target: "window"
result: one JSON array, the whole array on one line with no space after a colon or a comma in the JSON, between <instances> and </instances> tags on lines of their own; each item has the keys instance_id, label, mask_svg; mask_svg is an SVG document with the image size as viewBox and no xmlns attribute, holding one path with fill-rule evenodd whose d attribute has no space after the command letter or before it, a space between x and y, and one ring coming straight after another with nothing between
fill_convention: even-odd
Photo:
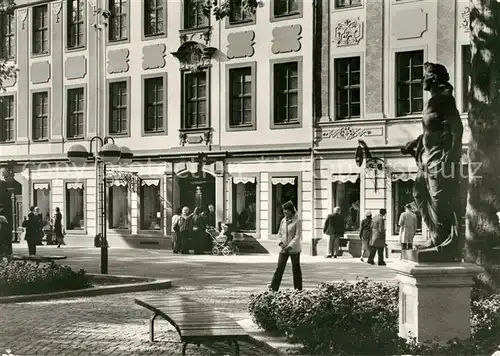
<instances>
[{"instance_id":1,"label":"window","mask_svg":"<svg viewBox=\"0 0 500 356\"><path fill-rule=\"evenodd\" d=\"M108 4L109 4L110 17L109 20L109 34L108 32L110 42L128 40L128 7L127 0L109 0Z\"/></svg>"},{"instance_id":2,"label":"window","mask_svg":"<svg viewBox=\"0 0 500 356\"><path fill-rule=\"evenodd\" d=\"M1 14L0 17L0 52L0 58L5 60L10 59L15 57L15 29L14 14Z\"/></svg>"},{"instance_id":3,"label":"window","mask_svg":"<svg viewBox=\"0 0 500 356\"><path fill-rule=\"evenodd\" d=\"M230 3L229 23L231 24L235 24L240 23L249 22L253 20L253 14L246 9L245 8L242 0L232 0Z\"/></svg>"},{"instance_id":4,"label":"window","mask_svg":"<svg viewBox=\"0 0 500 356\"><path fill-rule=\"evenodd\" d=\"M230 127L247 126L251 126L253 119L253 112L252 114L254 89L252 83L252 67L244 67L242 68L237 68L229 69L229 76L230 110L229 108L230 116Z\"/></svg>"},{"instance_id":5,"label":"window","mask_svg":"<svg viewBox=\"0 0 500 356\"><path fill-rule=\"evenodd\" d=\"M120 81L118 82L113 82L109 84L109 96L110 100L109 113L109 130L110 134L128 134L128 88L127 81Z\"/></svg>"},{"instance_id":6,"label":"window","mask_svg":"<svg viewBox=\"0 0 500 356\"><path fill-rule=\"evenodd\" d=\"M469 102L468 94L471 70L471 54L470 45L463 45L462 48L462 112L468 112L468 108Z\"/></svg>"},{"instance_id":7,"label":"window","mask_svg":"<svg viewBox=\"0 0 500 356\"><path fill-rule=\"evenodd\" d=\"M202 72L188 73L184 73L184 119L183 128L187 129L202 128L207 128L209 124L208 121L208 113L207 108L208 104L207 87L207 71L200 71Z\"/></svg>"},{"instance_id":8,"label":"window","mask_svg":"<svg viewBox=\"0 0 500 356\"><path fill-rule=\"evenodd\" d=\"M162 225L162 206L160 198L160 193L159 180L143 180L143 185L141 186L140 197L140 216L141 220L140 225L142 230L160 230Z\"/></svg>"},{"instance_id":9,"label":"window","mask_svg":"<svg viewBox=\"0 0 500 356\"><path fill-rule=\"evenodd\" d=\"M77 88L73 89L69 89L67 93L67 137L71 138L84 137L84 125L85 105L84 88Z\"/></svg>"},{"instance_id":10,"label":"window","mask_svg":"<svg viewBox=\"0 0 500 356\"><path fill-rule=\"evenodd\" d=\"M362 4L362 0L335 0L335 4L336 8L345 8L361 6Z\"/></svg>"},{"instance_id":11,"label":"window","mask_svg":"<svg viewBox=\"0 0 500 356\"><path fill-rule=\"evenodd\" d=\"M299 1L301 0L273 0L274 2L274 16L278 17L279 16L285 16L289 15L296 14L299 12Z\"/></svg>"},{"instance_id":12,"label":"window","mask_svg":"<svg viewBox=\"0 0 500 356\"><path fill-rule=\"evenodd\" d=\"M232 204L234 227L238 231L256 231L256 221L257 217L256 206L256 199L257 185L254 178L253 180L244 179L234 180L237 178L233 178L232 191Z\"/></svg>"},{"instance_id":13,"label":"window","mask_svg":"<svg viewBox=\"0 0 500 356\"><path fill-rule=\"evenodd\" d=\"M412 211L416 214L417 218L417 233L422 233L422 218L420 213L415 203L414 204L413 192L414 178L407 174L407 178L397 179L393 176L392 188L393 210L393 234L399 234L399 228L398 224L400 215L405 211L405 205L410 204L412 205Z\"/></svg>"},{"instance_id":14,"label":"window","mask_svg":"<svg viewBox=\"0 0 500 356\"><path fill-rule=\"evenodd\" d=\"M68 30L67 45L68 49L78 48L84 46L85 22L84 10L85 2L82 0L69 0L67 4L67 32Z\"/></svg>"},{"instance_id":15,"label":"window","mask_svg":"<svg viewBox=\"0 0 500 356\"><path fill-rule=\"evenodd\" d=\"M49 183L33 183L33 206L38 207L44 220L48 213L51 218L51 210L50 187Z\"/></svg>"},{"instance_id":16,"label":"window","mask_svg":"<svg viewBox=\"0 0 500 356\"><path fill-rule=\"evenodd\" d=\"M42 54L47 54L49 51L49 23L48 4L33 7L33 24L32 47L32 52L37 55Z\"/></svg>"},{"instance_id":17,"label":"window","mask_svg":"<svg viewBox=\"0 0 500 356\"><path fill-rule=\"evenodd\" d=\"M33 116L33 140L43 140L48 139L48 132L49 110L49 97L48 92L38 92L33 94Z\"/></svg>"},{"instance_id":18,"label":"window","mask_svg":"<svg viewBox=\"0 0 500 356\"><path fill-rule=\"evenodd\" d=\"M144 21L144 32L146 36L152 36L164 34L164 19L165 7L164 0L145 0L144 3L145 10L144 13L145 18Z\"/></svg>"},{"instance_id":19,"label":"window","mask_svg":"<svg viewBox=\"0 0 500 356\"><path fill-rule=\"evenodd\" d=\"M154 78L148 78L144 80L145 92L144 104L145 110L144 116L145 118L145 132L164 132L164 114L165 110L164 91L164 77L156 77Z\"/></svg>"},{"instance_id":20,"label":"window","mask_svg":"<svg viewBox=\"0 0 500 356\"><path fill-rule=\"evenodd\" d=\"M281 220L284 216L282 209L283 204L288 201L292 201L295 207L298 209L298 177L292 177L273 177L271 181L272 183L272 197L271 204L270 208L271 212L272 234L277 234L278 232Z\"/></svg>"},{"instance_id":21,"label":"window","mask_svg":"<svg viewBox=\"0 0 500 356\"><path fill-rule=\"evenodd\" d=\"M80 230L84 229L85 225L85 216L84 212L85 208L84 201L84 188L83 183L66 183L65 191L66 195L65 200L65 226L67 230Z\"/></svg>"},{"instance_id":22,"label":"window","mask_svg":"<svg viewBox=\"0 0 500 356\"><path fill-rule=\"evenodd\" d=\"M129 229L130 226L129 221L128 207L129 205L128 192L127 187L123 186L113 186L109 188L109 221L109 227L113 229Z\"/></svg>"},{"instance_id":23,"label":"window","mask_svg":"<svg viewBox=\"0 0 500 356\"><path fill-rule=\"evenodd\" d=\"M423 51L413 51L409 52L396 53L397 79L397 114L398 116L421 113L423 109L423 89L422 85L424 53Z\"/></svg>"},{"instance_id":24,"label":"window","mask_svg":"<svg viewBox=\"0 0 500 356\"><path fill-rule=\"evenodd\" d=\"M286 124L299 123L299 79L298 62L274 63L274 94L274 124Z\"/></svg>"},{"instance_id":25,"label":"window","mask_svg":"<svg viewBox=\"0 0 500 356\"><path fill-rule=\"evenodd\" d=\"M360 57L354 57L350 58L343 58L335 59L335 83L336 87L335 91L336 99L336 119L339 120L353 118L359 118L361 111L360 66Z\"/></svg>"},{"instance_id":26,"label":"window","mask_svg":"<svg viewBox=\"0 0 500 356\"><path fill-rule=\"evenodd\" d=\"M352 175L339 175L337 180L332 183L332 209L337 206L341 208L341 213L344 219L345 227L346 231L358 231L360 227L360 180L358 174L354 174Z\"/></svg>"},{"instance_id":27,"label":"window","mask_svg":"<svg viewBox=\"0 0 500 356\"><path fill-rule=\"evenodd\" d=\"M184 29L190 29L204 26L208 26L210 20L203 14L203 10L205 1L203 0L184 0Z\"/></svg>"},{"instance_id":28,"label":"window","mask_svg":"<svg viewBox=\"0 0 500 356\"><path fill-rule=\"evenodd\" d=\"M10 95L11 96L4 96L0 98L0 142L13 142L15 139L14 133L15 125L15 103L14 96Z\"/></svg>"}]
</instances>

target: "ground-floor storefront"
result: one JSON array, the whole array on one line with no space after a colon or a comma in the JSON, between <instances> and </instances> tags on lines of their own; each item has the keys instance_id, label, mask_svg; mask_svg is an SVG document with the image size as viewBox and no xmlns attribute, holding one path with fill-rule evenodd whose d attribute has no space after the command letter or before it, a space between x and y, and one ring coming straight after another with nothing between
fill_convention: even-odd
<instances>
[{"instance_id":1,"label":"ground-floor storefront","mask_svg":"<svg viewBox=\"0 0 500 356\"><path fill-rule=\"evenodd\" d=\"M298 155L270 155L263 157L226 157L214 159L201 169L197 163L190 160L152 161L137 162L125 168L109 167L105 191L107 199L106 220L109 236L113 238L125 238L138 241L167 241L171 234L171 220L174 210L187 206L192 211L196 206L208 211L209 204L215 206L215 221L228 221L239 238L251 238L262 241L275 239L282 214L281 205L289 200L294 203L303 222L303 240L322 237L323 223L335 206L341 207L345 220L347 237L357 238L361 219L369 209L374 215L382 208L387 209L386 224L389 245L398 245L398 218L406 204L413 201L412 190L417 168L413 159L395 155L380 156L384 164L374 169L357 166L352 155L329 152ZM22 222L22 216L26 215L30 205L39 206L44 217L50 218L55 208L60 208L67 233L94 240L99 214L99 201L95 167L91 165L80 167L67 164L52 163L40 165L34 164L16 168L14 178L16 183L15 202L18 223ZM116 179L112 173L117 171L134 173L138 180L133 188L128 180ZM419 216L419 234L416 241L422 241L427 231Z\"/></svg>"}]
</instances>

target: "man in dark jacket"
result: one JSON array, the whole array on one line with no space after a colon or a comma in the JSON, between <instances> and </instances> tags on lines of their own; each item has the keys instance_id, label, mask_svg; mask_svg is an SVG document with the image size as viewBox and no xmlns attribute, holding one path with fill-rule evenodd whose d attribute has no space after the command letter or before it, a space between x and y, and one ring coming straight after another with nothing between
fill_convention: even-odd
<instances>
[{"instance_id":1,"label":"man in dark jacket","mask_svg":"<svg viewBox=\"0 0 500 356\"><path fill-rule=\"evenodd\" d=\"M182 254L189 254L189 238L192 231L192 215L193 214L189 215L189 207L183 207L182 212L180 218L176 222L173 228L176 233L177 238L177 242L179 246L178 248Z\"/></svg>"},{"instance_id":2,"label":"man in dark jacket","mask_svg":"<svg viewBox=\"0 0 500 356\"><path fill-rule=\"evenodd\" d=\"M31 206L27 217L25 217L22 225L25 230L25 239L27 242L29 252L29 256L36 255L36 246L39 242L41 233L41 228L39 216L35 214L35 206Z\"/></svg>"},{"instance_id":3,"label":"man in dark jacket","mask_svg":"<svg viewBox=\"0 0 500 356\"><path fill-rule=\"evenodd\" d=\"M374 265L375 254L378 254L378 265L385 266L386 264L384 261L384 251L386 244L386 236L385 221L386 209L380 209L379 214L372 219L371 228L372 226L372 234L370 242L370 254L368 260L368 264Z\"/></svg>"},{"instance_id":4,"label":"man in dark jacket","mask_svg":"<svg viewBox=\"0 0 500 356\"><path fill-rule=\"evenodd\" d=\"M3 208L0 208L0 253L1 257L10 257L12 254L12 234L9 228L8 219L4 216L4 212Z\"/></svg>"},{"instance_id":5,"label":"man in dark jacket","mask_svg":"<svg viewBox=\"0 0 500 356\"><path fill-rule=\"evenodd\" d=\"M335 207L333 213L328 216L325 222L323 232L329 236L329 253L325 258L337 258L339 247L340 242L340 238L344 236L344 220L340 213L341 213L340 207Z\"/></svg>"}]
</instances>

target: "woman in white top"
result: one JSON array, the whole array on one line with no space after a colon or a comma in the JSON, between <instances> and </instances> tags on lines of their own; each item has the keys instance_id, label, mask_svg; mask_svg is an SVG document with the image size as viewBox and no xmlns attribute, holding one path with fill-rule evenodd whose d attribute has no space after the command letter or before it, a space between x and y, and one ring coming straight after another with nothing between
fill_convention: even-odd
<instances>
[{"instance_id":1,"label":"woman in white top","mask_svg":"<svg viewBox=\"0 0 500 356\"><path fill-rule=\"evenodd\" d=\"M174 232L174 227L181 216L181 209L179 208L178 207L175 211L174 216L173 214L171 223L172 222L171 226L172 232L172 247L173 253L179 253L179 247L177 243L177 235L175 231Z\"/></svg>"},{"instance_id":2,"label":"woman in white top","mask_svg":"<svg viewBox=\"0 0 500 356\"><path fill-rule=\"evenodd\" d=\"M277 267L269 287L274 291L278 291L280 286L285 268L289 257L290 257L292 264L292 268L294 288L298 290L302 290L302 274L300 264L301 243L302 235L302 221L298 218L296 209L294 205L290 200L282 205L283 212L285 216L281 221L280 226L278 231L279 245L281 248L279 255Z\"/></svg>"}]
</instances>

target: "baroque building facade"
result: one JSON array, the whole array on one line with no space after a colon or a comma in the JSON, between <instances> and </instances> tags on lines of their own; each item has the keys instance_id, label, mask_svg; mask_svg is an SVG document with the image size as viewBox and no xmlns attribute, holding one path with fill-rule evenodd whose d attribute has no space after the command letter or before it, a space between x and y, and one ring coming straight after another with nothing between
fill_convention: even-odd
<instances>
[{"instance_id":1,"label":"baroque building facade","mask_svg":"<svg viewBox=\"0 0 500 356\"><path fill-rule=\"evenodd\" d=\"M107 222L111 245L118 241L170 246L171 216L176 208L215 205L217 221L230 221L239 238L252 237L265 241L275 239L281 214L281 204L292 199L303 221L303 240L321 237L323 222L334 206L342 206L349 235L355 235L365 211L386 208L389 241L397 242L397 219L403 205L408 202L415 172L415 162L399 153L400 146L420 133L419 118L425 99L420 83L424 61L437 61L448 66L459 107L465 118L468 62L467 3L453 0L281 0L267 1L252 14L239 9L240 1L234 1L234 12L221 21L203 16L200 0L173 1L77 0L42 2L19 0L14 14L3 16L1 39L3 58L14 61L19 69L17 79L4 81L6 91L2 94L0 163L14 172L18 226L29 205L38 205L45 215L57 207L61 208L67 233L91 241L96 232L98 209L96 173L93 163L78 168L67 161L65 152L76 143L89 148L89 139L96 135L113 137L117 145L129 147L135 154L133 165L110 169L132 172L140 179L137 189L130 189L124 180L109 180L106 189L108 200ZM380 161L379 167L356 166L353 156L359 139L363 139Z\"/></svg>"}]
</instances>

